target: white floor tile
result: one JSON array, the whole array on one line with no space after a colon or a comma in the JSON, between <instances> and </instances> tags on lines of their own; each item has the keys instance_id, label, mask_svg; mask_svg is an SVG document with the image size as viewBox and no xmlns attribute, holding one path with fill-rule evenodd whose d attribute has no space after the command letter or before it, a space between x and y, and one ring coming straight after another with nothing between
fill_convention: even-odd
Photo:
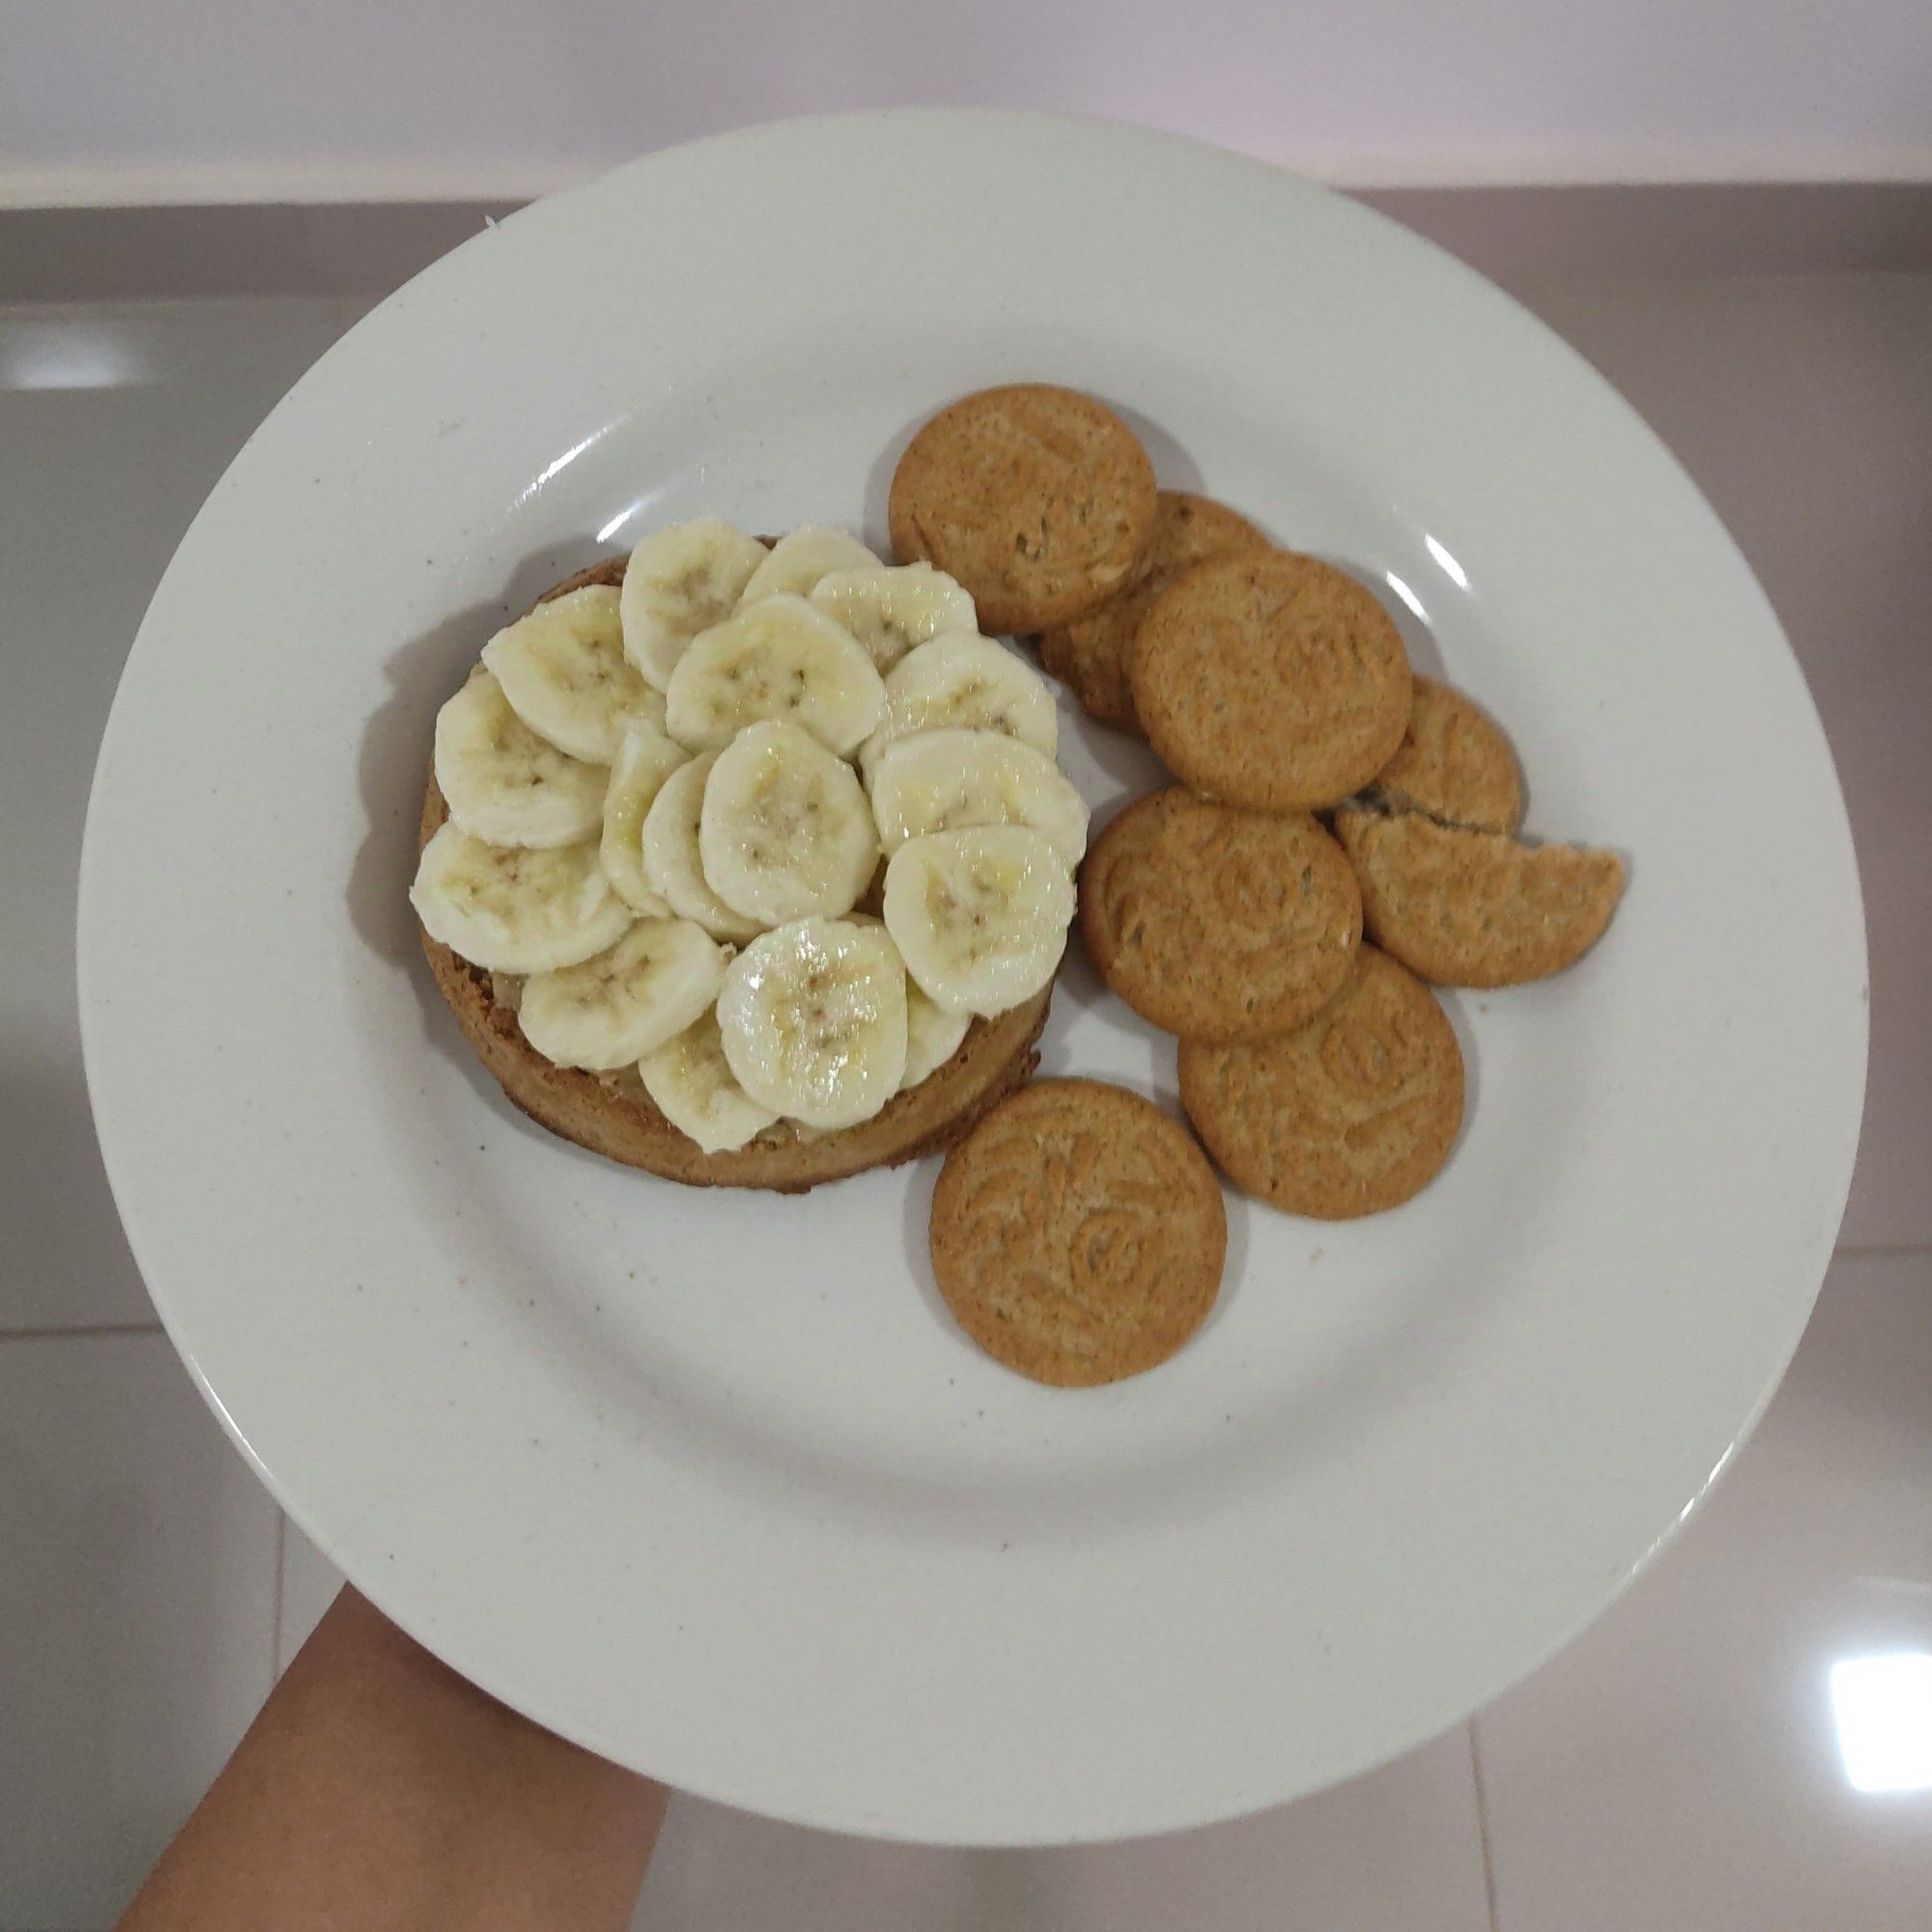
<instances>
[{"instance_id":1,"label":"white floor tile","mask_svg":"<svg viewBox=\"0 0 1932 1932\"><path fill-rule=\"evenodd\" d=\"M1122 1845L1033 1851L970 1851L877 1844L775 1824L694 1800L675 1799L633 1927L639 1932L845 1932L854 1927L890 1927L899 1932L1280 1932L1286 1927L1485 1932L1489 1924L1466 1734L1462 1729L1389 1768L1294 1805L1225 1826Z\"/></svg>"},{"instance_id":2,"label":"white floor tile","mask_svg":"<svg viewBox=\"0 0 1932 1932\"><path fill-rule=\"evenodd\" d=\"M276 1652L276 1674L286 1669L342 1586L343 1577L293 1522L284 1519L280 1559L279 1614Z\"/></svg>"},{"instance_id":3,"label":"white floor tile","mask_svg":"<svg viewBox=\"0 0 1932 1932\"><path fill-rule=\"evenodd\" d=\"M153 1318L115 1216L94 1137L80 1067L73 984L74 888L84 810L99 741L122 664L155 583L204 496L258 421L344 325L339 305L324 301L0 312L0 579L8 599L3 649L9 701L0 708L0 902L6 906L6 972L0 979L0 1166L18 1204L0 1268L0 1330L118 1323Z\"/></svg>"},{"instance_id":4,"label":"white floor tile","mask_svg":"<svg viewBox=\"0 0 1932 1932\"><path fill-rule=\"evenodd\" d=\"M1532 304L1608 376L1669 442L1725 519L1778 611L1806 673L1837 759L1859 850L1871 951L1873 1043L1862 1146L1842 1239L1851 1244L1932 1243L1932 1028L1923 1023L1924 960L1932 951L1932 893L1925 882L1925 827L1932 822L1932 763L1924 739L1932 709L1932 660L1924 621L1932 597L1932 275L1719 277L1523 290ZM1713 730L1749 731L1749 718L1712 719ZM1793 918L1803 917L1803 881L1792 882Z\"/></svg>"},{"instance_id":5,"label":"white floor tile","mask_svg":"<svg viewBox=\"0 0 1932 1932\"><path fill-rule=\"evenodd\" d=\"M264 1697L270 1684L275 1517L274 1507L207 1410L164 1337L141 1334L0 1341L0 1928L19 1932L106 1926L212 1778Z\"/></svg>"},{"instance_id":6,"label":"white floor tile","mask_svg":"<svg viewBox=\"0 0 1932 1932\"><path fill-rule=\"evenodd\" d=\"M1932 1921L1932 1254L1840 1257L1788 1381L1754 1437L1677 1543L1598 1629L1477 1720L1501 1932L1768 1932L1768 1927L1892 1932Z\"/></svg>"}]
</instances>

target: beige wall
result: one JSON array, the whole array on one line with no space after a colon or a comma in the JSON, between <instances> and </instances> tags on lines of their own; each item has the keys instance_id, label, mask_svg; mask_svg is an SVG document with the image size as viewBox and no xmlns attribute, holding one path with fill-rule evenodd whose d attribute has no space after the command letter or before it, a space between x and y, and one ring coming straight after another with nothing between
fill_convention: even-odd
<instances>
[{"instance_id":1,"label":"beige wall","mask_svg":"<svg viewBox=\"0 0 1932 1932\"><path fill-rule=\"evenodd\" d=\"M1054 106L1179 128L1348 182L1932 177L1932 5L1926 0L696 0L657 7L613 0L0 0L0 200L529 192L662 144L757 119L821 108L939 100Z\"/></svg>"}]
</instances>

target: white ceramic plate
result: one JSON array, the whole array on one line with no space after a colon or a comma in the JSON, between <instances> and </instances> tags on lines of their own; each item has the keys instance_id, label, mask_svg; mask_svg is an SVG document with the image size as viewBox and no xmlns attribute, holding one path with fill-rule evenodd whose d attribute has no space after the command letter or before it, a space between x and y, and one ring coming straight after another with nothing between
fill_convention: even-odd
<instances>
[{"instance_id":1,"label":"white ceramic plate","mask_svg":"<svg viewBox=\"0 0 1932 1932\"><path fill-rule=\"evenodd\" d=\"M99 765L82 875L80 958L88 1069L115 1192L158 1307L212 1403L300 1525L371 1597L463 1671L566 1735L687 1788L810 1823L930 1839L1021 1843L1151 1832L1281 1801L1369 1767L1462 1719L1601 1613L1695 1501L1769 1395L1803 1328L1839 1223L1859 1122L1865 1034L1861 916L1846 822L1821 730L1771 610L1715 517L1645 427L1568 349L1484 282L1376 215L1267 168L1165 136L1050 119L946 111L792 122L656 156L487 231L382 305L295 387L215 488L158 589L127 669ZM1387 590L1422 667L1443 666L1507 720L1528 766L1533 832L1624 848L1634 882L1609 937L1577 970L1528 990L1447 999L1470 1058L1469 1122L1446 1173L1410 1207L1357 1225L1319 1226L1232 1200L1229 1277L1208 1328L1159 1373L1093 1393L1036 1388L976 1354L938 1304L923 1253L931 1168L870 1176L799 1200L689 1193L597 1161L525 1122L473 1065L426 979L404 896L432 715L496 622L559 575L669 519L715 510L755 529L843 519L882 544L885 485L910 429L947 398L1005 378L1057 379L1111 397L1142 427L1165 482L1208 489ZM1173 1096L1173 1049L1103 994L1076 957L1057 998L1044 1063ZM1067 766L1102 812L1151 779L1127 741L1068 720Z\"/></svg>"}]
</instances>

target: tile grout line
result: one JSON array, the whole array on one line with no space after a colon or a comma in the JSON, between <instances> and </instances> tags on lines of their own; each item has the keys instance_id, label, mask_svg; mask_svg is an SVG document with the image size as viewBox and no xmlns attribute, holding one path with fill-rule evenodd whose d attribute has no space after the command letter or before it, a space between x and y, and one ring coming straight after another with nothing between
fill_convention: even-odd
<instances>
[{"instance_id":1,"label":"tile grout line","mask_svg":"<svg viewBox=\"0 0 1932 1932\"><path fill-rule=\"evenodd\" d=\"M288 1521L287 1513L277 1506L274 1552L274 1567L271 1596L270 1643L270 1686L278 1681L281 1668L281 1655L284 1621L284 1582Z\"/></svg>"},{"instance_id":2,"label":"tile grout line","mask_svg":"<svg viewBox=\"0 0 1932 1932\"><path fill-rule=\"evenodd\" d=\"M0 1328L0 1343L14 1341L39 1341L58 1339L110 1338L160 1334L164 1332L159 1321L81 1325L51 1325L17 1328Z\"/></svg>"},{"instance_id":3,"label":"tile grout line","mask_svg":"<svg viewBox=\"0 0 1932 1932\"><path fill-rule=\"evenodd\" d=\"M1489 1821L1487 1797L1477 1734L1477 1720L1472 1717L1465 1725L1467 1738L1478 1828L1479 1843L1490 1932L1501 1932L1494 1867Z\"/></svg>"}]
</instances>

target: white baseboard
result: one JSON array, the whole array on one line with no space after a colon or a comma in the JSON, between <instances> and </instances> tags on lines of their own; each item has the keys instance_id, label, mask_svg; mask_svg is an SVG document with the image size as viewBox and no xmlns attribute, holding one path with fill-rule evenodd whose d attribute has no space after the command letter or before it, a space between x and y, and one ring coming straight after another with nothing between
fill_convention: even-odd
<instances>
[{"instance_id":1,"label":"white baseboard","mask_svg":"<svg viewBox=\"0 0 1932 1932\"><path fill-rule=\"evenodd\" d=\"M1759 185L1932 185L1932 144L1769 143L1751 146L1652 142L1474 147L1423 152L1285 146L1260 156L1350 192L1432 189ZM525 203L596 175L627 157L614 156L574 164L498 156L435 161L165 164L37 167L0 163L0 209L102 209L209 206Z\"/></svg>"},{"instance_id":2,"label":"white baseboard","mask_svg":"<svg viewBox=\"0 0 1932 1932\"><path fill-rule=\"evenodd\" d=\"M37 168L0 166L0 212L18 211L289 206L458 205L476 203L522 205L602 172L593 166L582 170L497 161L473 163L236 164Z\"/></svg>"}]
</instances>

